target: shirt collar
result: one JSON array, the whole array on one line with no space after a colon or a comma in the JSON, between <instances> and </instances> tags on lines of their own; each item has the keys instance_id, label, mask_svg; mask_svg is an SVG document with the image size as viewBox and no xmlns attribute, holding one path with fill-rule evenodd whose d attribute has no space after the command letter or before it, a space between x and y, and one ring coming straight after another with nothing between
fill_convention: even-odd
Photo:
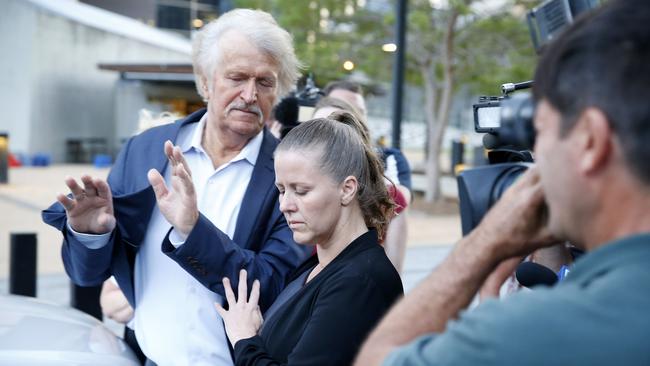
<instances>
[{"instance_id":1,"label":"shirt collar","mask_svg":"<svg viewBox=\"0 0 650 366\"><path fill-rule=\"evenodd\" d=\"M201 145L203 132L207 119L207 111L194 126L194 128L187 138L180 141L178 145L183 153L187 153L191 149L193 148L198 151L202 152L204 151Z\"/></svg>"},{"instance_id":2,"label":"shirt collar","mask_svg":"<svg viewBox=\"0 0 650 366\"><path fill-rule=\"evenodd\" d=\"M587 283L597 277L617 268L629 266L633 263L647 263L650 259L650 234L647 233L643 234L638 234L616 240L587 253L577 260L573 268L567 278L567 282Z\"/></svg>"},{"instance_id":3,"label":"shirt collar","mask_svg":"<svg viewBox=\"0 0 650 366\"><path fill-rule=\"evenodd\" d=\"M203 131L207 122L207 117L208 113L206 112L195 126L194 129L188 137L181 140L178 145L183 153L186 153L192 149L205 153L202 144ZM231 162L235 162L241 160L247 160L250 164L255 165L257 159L261 148L264 133L263 129L247 143L237 156L232 159Z\"/></svg>"},{"instance_id":4,"label":"shirt collar","mask_svg":"<svg viewBox=\"0 0 650 366\"><path fill-rule=\"evenodd\" d=\"M255 165L260 152L263 139L264 130L262 129L258 134L249 141L236 157L231 160L233 162L244 159L248 161L250 164Z\"/></svg>"}]
</instances>

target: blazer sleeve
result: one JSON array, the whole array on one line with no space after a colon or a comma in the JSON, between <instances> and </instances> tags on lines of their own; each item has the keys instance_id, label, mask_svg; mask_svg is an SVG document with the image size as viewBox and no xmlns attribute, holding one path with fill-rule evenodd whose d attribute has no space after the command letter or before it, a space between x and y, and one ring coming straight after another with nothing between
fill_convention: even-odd
<instances>
[{"instance_id":1,"label":"blazer sleeve","mask_svg":"<svg viewBox=\"0 0 650 366\"><path fill-rule=\"evenodd\" d=\"M314 305L312 314L307 324L296 324L295 331L303 333L284 364L272 359L265 347L263 340L258 336L239 341L234 348L236 366L287 365L312 365L316 366L333 365L347 365L351 364L362 342L400 294L387 294L375 282L364 276L347 276L323 285ZM273 337L283 337L280 333Z\"/></svg>"},{"instance_id":2,"label":"blazer sleeve","mask_svg":"<svg viewBox=\"0 0 650 366\"><path fill-rule=\"evenodd\" d=\"M184 244L176 248L171 244L168 232L162 244L162 251L209 289L225 297L222 280L225 276L230 279L232 287L237 289L240 269L246 269L248 273L248 288L252 287L253 280L258 279L261 285L260 306L263 312L269 307L284 287L288 276L308 255L311 251L311 246L298 246L293 240L293 235L280 211L276 199L275 204L269 219L271 230L257 251L244 249L201 214L194 228L190 233Z\"/></svg>"},{"instance_id":3,"label":"blazer sleeve","mask_svg":"<svg viewBox=\"0 0 650 366\"><path fill-rule=\"evenodd\" d=\"M110 268L115 232L111 233L110 239L106 245L96 249L91 249L82 243L75 239L74 235L69 235L67 228L67 222L63 208L61 207L62 212L57 212L59 208L53 205L42 213L44 222L51 225L60 230L63 236L62 250L62 258L65 270L68 275L73 282L78 285L87 287L101 285L106 279L110 277Z\"/></svg>"}]
</instances>

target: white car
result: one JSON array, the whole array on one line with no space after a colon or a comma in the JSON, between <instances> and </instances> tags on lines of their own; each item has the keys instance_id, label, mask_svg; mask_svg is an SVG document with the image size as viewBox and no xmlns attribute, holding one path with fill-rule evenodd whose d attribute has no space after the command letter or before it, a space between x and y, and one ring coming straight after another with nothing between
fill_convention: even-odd
<instances>
[{"instance_id":1,"label":"white car","mask_svg":"<svg viewBox=\"0 0 650 366\"><path fill-rule=\"evenodd\" d=\"M128 346L98 320L76 309L65 307L29 297L9 295L0 295L0 365L36 365L43 366L52 365L137 366L141 364Z\"/></svg>"}]
</instances>

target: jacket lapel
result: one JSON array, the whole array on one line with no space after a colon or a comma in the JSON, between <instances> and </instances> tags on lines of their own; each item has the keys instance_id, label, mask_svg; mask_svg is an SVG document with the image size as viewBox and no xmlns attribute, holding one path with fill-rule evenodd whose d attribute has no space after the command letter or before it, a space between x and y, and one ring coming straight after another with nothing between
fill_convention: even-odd
<instances>
[{"instance_id":1,"label":"jacket lapel","mask_svg":"<svg viewBox=\"0 0 650 366\"><path fill-rule=\"evenodd\" d=\"M273 193L273 187L275 180L273 153L278 143L276 139L264 127L264 133L263 140L257 160L249 183L240 208L233 240L246 248L251 247L251 241L255 228L259 228L259 219L264 209L269 209L266 202ZM270 210L274 207L271 205Z\"/></svg>"}]
</instances>

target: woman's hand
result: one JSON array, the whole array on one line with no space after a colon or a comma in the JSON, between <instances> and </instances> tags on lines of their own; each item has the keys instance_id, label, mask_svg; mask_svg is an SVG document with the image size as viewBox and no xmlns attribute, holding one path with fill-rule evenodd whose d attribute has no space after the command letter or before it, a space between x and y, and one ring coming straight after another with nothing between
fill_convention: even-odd
<instances>
[{"instance_id":1,"label":"woman's hand","mask_svg":"<svg viewBox=\"0 0 650 366\"><path fill-rule=\"evenodd\" d=\"M238 295L236 300L228 278L223 278L223 283L227 302L230 310L225 310L219 303L215 303L215 308L224 321L227 335L233 347L240 340L250 338L256 335L262 324L263 320L258 304L260 292L260 284L258 280L253 281L250 297L247 302L247 271L242 269L240 273L238 289Z\"/></svg>"}]
</instances>

